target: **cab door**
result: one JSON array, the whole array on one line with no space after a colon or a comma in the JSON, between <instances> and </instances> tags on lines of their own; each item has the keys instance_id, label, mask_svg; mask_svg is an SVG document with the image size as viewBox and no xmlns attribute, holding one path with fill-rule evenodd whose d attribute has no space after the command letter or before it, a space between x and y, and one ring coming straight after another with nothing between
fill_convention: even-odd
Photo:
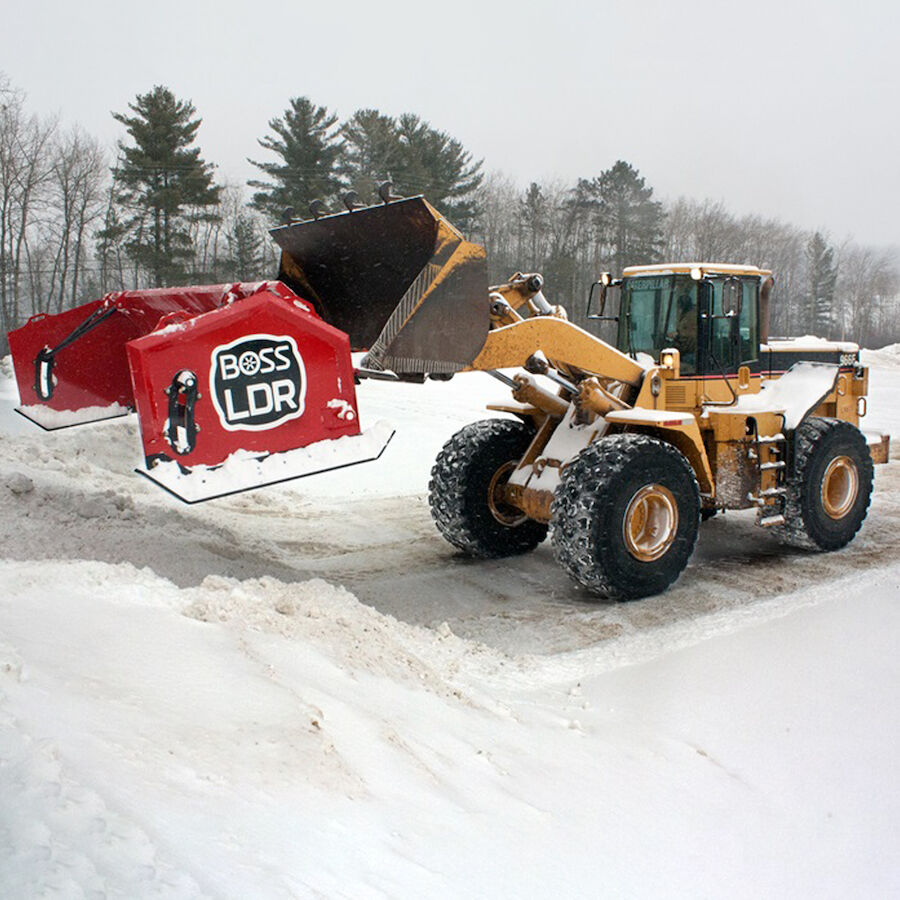
<instances>
[{"instance_id":1,"label":"cab door","mask_svg":"<svg viewBox=\"0 0 900 900\"><path fill-rule=\"evenodd\" d=\"M721 276L706 279L702 285L701 293L700 370L703 375L735 375L741 366L747 366L753 371L759 368L758 304L759 284L756 277Z\"/></svg>"}]
</instances>

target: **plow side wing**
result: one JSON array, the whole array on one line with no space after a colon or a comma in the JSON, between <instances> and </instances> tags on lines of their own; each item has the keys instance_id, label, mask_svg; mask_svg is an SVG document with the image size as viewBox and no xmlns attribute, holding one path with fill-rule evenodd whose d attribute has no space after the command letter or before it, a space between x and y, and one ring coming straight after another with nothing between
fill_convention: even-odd
<instances>
[{"instance_id":1,"label":"plow side wing","mask_svg":"<svg viewBox=\"0 0 900 900\"><path fill-rule=\"evenodd\" d=\"M130 319L117 315L109 316L75 343L59 351L62 367L40 362L40 353L59 345L88 319L103 314L105 300L98 300L59 314L32 317L22 328L11 331L8 337L20 401L20 412L47 429L124 414L134 404L124 347L126 342L139 334Z\"/></svg>"},{"instance_id":2,"label":"plow side wing","mask_svg":"<svg viewBox=\"0 0 900 900\"><path fill-rule=\"evenodd\" d=\"M128 342L153 331L164 317L179 313L189 317L215 309L231 301L255 293L265 282L227 285L197 286L118 292L59 314L33 316L24 326L9 333L9 340L21 406L19 411L43 427L49 429L107 418L127 412L135 406L125 347Z\"/></svg>"}]
</instances>

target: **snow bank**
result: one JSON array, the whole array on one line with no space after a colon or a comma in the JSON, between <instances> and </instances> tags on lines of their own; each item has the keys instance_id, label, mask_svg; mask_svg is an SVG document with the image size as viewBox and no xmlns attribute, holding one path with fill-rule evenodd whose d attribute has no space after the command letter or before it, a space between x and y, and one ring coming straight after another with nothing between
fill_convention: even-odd
<instances>
[{"instance_id":1,"label":"snow bank","mask_svg":"<svg viewBox=\"0 0 900 900\"><path fill-rule=\"evenodd\" d=\"M319 581L291 584L211 578L195 588L179 589L147 570L85 562L1 564L0 739L0 828L8 843L0 880L3 897L29 897L51 888L66 896L92 892L134 896L527 896L889 895L900 888L894 832L900 806L893 776L898 719L898 566L828 600L797 600L794 613L661 654L641 664L608 669L601 648L570 658L565 675L553 659L508 657L448 633L408 626L365 607L347 592Z\"/></svg>"},{"instance_id":2,"label":"snow bank","mask_svg":"<svg viewBox=\"0 0 900 900\"><path fill-rule=\"evenodd\" d=\"M861 355L861 359L864 364L873 367L893 370L900 369L900 343L886 346L882 348L874 350L867 349L862 351Z\"/></svg>"}]
</instances>

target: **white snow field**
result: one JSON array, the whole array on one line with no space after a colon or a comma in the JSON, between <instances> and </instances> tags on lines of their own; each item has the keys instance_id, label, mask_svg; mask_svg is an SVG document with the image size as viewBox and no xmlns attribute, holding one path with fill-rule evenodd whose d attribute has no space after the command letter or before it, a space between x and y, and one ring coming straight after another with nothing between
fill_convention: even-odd
<instances>
[{"instance_id":1,"label":"white snow field","mask_svg":"<svg viewBox=\"0 0 900 900\"><path fill-rule=\"evenodd\" d=\"M631 603L597 602L566 579L545 544L527 557L489 562L466 561L439 537L430 520L425 492L433 457L459 425L486 416L484 402L505 400L504 388L483 374L418 387L366 382L359 390L363 426L388 419L398 432L379 461L191 507L132 472L142 460L133 416L45 434L17 414L9 360L0 369L0 897L433 898L703 897L870 898L900 896L900 654L900 347L874 351L867 429L893 432L894 461L878 468L873 505L859 538L834 555L786 550L742 513L705 522L693 561L676 585L662 596Z\"/></svg>"}]
</instances>

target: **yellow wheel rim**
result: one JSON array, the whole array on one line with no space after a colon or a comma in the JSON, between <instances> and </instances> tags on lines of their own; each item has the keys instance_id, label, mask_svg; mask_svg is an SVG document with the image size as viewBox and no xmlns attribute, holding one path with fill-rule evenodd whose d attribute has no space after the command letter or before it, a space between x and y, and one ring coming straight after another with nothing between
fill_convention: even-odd
<instances>
[{"instance_id":1,"label":"yellow wheel rim","mask_svg":"<svg viewBox=\"0 0 900 900\"><path fill-rule=\"evenodd\" d=\"M521 510L506 501L505 488L510 476L517 466L516 462L512 461L503 465L494 473L488 488L488 505L493 516L500 524L510 527L514 527L523 523L528 518Z\"/></svg>"},{"instance_id":2,"label":"yellow wheel rim","mask_svg":"<svg viewBox=\"0 0 900 900\"><path fill-rule=\"evenodd\" d=\"M857 498L859 489L859 476L857 466L854 460L847 456L838 456L831 461L826 469L822 480L821 495L822 505L827 515L833 519L843 518L853 506Z\"/></svg>"},{"instance_id":3,"label":"yellow wheel rim","mask_svg":"<svg viewBox=\"0 0 900 900\"><path fill-rule=\"evenodd\" d=\"M673 494L668 488L656 483L641 487L631 499L626 509L623 522L623 534L625 545L631 555L643 562L651 562L663 556L672 544L677 532L679 518L677 505Z\"/></svg>"}]
</instances>

